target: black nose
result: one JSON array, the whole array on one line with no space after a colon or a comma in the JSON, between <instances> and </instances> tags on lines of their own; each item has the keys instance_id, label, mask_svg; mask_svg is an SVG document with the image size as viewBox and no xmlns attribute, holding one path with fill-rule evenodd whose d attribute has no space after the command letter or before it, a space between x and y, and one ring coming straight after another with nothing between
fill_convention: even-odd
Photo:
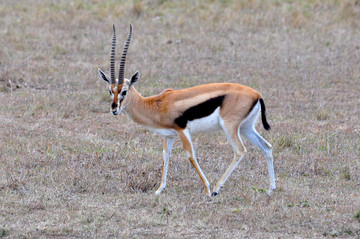
<instances>
[{"instance_id":1,"label":"black nose","mask_svg":"<svg viewBox=\"0 0 360 239\"><path fill-rule=\"evenodd\" d=\"M111 106L113 109L116 108L117 108L117 104L113 102Z\"/></svg>"}]
</instances>

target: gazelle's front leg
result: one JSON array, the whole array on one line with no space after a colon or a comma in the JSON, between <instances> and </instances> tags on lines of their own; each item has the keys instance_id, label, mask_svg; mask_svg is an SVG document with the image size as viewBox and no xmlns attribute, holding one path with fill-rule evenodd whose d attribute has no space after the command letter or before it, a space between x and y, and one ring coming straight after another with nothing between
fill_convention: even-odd
<instances>
[{"instance_id":1,"label":"gazelle's front leg","mask_svg":"<svg viewBox=\"0 0 360 239\"><path fill-rule=\"evenodd\" d=\"M188 156L191 163L196 170L200 177L206 189L206 192L208 196L211 196L210 189L210 185L206 177L202 171L196 159L195 153L193 147L189 130L185 129L186 130L179 130L178 133L181 140L183 144L183 146Z\"/></svg>"},{"instance_id":2,"label":"gazelle's front leg","mask_svg":"<svg viewBox=\"0 0 360 239\"><path fill-rule=\"evenodd\" d=\"M166 179L168 170L169 160L171 153L174 141L174 138L172 137L166 137L164 141L163 152L163 167L161 181L160 185L158 189L155 194L157 195L161 193L161 192L166 186Z\"/></svg>"}]
</instances>

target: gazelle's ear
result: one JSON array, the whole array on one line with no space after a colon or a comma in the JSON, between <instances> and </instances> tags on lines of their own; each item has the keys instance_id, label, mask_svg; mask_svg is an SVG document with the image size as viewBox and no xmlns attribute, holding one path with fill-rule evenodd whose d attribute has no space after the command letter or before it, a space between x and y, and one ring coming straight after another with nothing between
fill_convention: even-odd
<instances>
[{"instance_id":1,"label":"gazelle's ear","mask_svg":"<svg viewBox=\"0 0 360 239\"><path fill-rule=\"evenodd\" d=\"M110 81L108 76L100 69L98 69L98 72L100 76L103 80L109 84L110 84Z\"/></svg>"},{"instance_id":2,"label":"gazelle's ear","mask_svg":"<svg viewBox=\"0 0 360 239\"><path fill-rule=\"evenodd\" d=\"M138 71L137 70L131 78L130 81L130 86L134 85L133 84L137 82L137 81L140 77L140 75Z\"/></svg>"}]
</instances>

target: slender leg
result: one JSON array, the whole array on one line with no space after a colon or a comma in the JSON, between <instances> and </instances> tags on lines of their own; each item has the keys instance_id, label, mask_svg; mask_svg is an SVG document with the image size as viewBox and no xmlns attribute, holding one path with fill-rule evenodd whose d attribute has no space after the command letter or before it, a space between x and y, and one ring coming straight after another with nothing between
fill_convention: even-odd
<instances>
[{"instance_id":1,"label":"slender leg","mask_svg":"<svg viewBox=\"0 0 360 239\"><path fill-rule=\"evenodd\" d=\"M171 153L174 141L174 138L172 137L166 137L164 141L163 152L163 167L161 181L160 185L158 189L155 194L157 195L161 193L161 192L166 186L166 179L168 170L169 160Z\"/></svg>"},{"instance_id":2,"label":"slender leg","mask_svg":"<svg viewBox=\"0 0 360 239\"><path fill-rule=\"evenodd\" d=\"M183 144L183 146L188 156L191 163L196 170L200 177L205 187L207 195L210 196L211 196L210 191L210 185L206 177L202 171L197 161L193 147L190 134L188 130L186 129L184 130L178 131L179 136Z\"/></svg>"},{"instance_id":3,"label":"slender leg","mask_svg":"<svg viewBox=\"0 0 360 239\"><path fill-rule=\"evenodd\" d=\"M273 163L272 148L271 144L269 143L260 135L258 133L254 127L249 127L251 128L242 129L241 127L240 131L243 136L250 142L255 146L261 150L265 156L267 160L269 177L270 177L270 188L268 192L269 195L271 195L274 189L275 190L276 189L274 169Z\"/></svg>"},{"instance_id":4,"label":"slender leg","mask_svg":"<svg viewBox=\"0 0 360 239\"><path fill-rule=\"evenodd\" d=\"M226 124L221 118L220 120L220 124L223 129L226 136L230 142L233 148L234 152L234 157L232 162L218 181L214 189L213 190L212 196L216 196L221 188L234 170L239 163L240 163L246 152L246 148L243 144L239 134L238 126L233 124Z\"/></svg>"}]
</instances>

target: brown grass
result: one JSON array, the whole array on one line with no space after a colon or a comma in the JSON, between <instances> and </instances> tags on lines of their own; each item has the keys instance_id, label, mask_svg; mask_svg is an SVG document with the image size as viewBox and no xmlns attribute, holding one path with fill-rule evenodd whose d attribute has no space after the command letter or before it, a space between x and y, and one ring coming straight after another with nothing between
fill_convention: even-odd
<instances>
[{"instance_id":1,"label":"brown grass","mask_svg":"<svg viewBox=\"0 0 360 239\"><path fill-rule=\"evenodd\" d=\"M82 1L15 1L5 0L0 3L0 227L0 237L19 238L58 237L64 238L83 237L147 238L151 237L262 238L360 237L359 211L360 207L360 97L360 5L358 0L346 0L262 1L258 0L186 1ZM129 121L125 116L114 117L108 113L109 103L106 86L98 77L97 68L108 69L112 23L116 25L121 47L126 37L129 23L134 25L134 33L128 56L126 74L139 70L142 76L136 87L144 95L156 94L169 87L177 89L210 82L235 82L251 86L262 93L268 109L268 118L273 130L267 133L259 126L259 131L274 147L275 168L278 191L270 198L263 191L269 186L266 163L262 154L247 143L248 153L215 199L206 197L200 179L186 158L178 140L175 145L170 165L167 189L159 196L153 195L160 182L162 158L162 139ZM231 147L221 133L193 136L200 164L213 186L232 159Z\"/></svg>"}]
</instances>

